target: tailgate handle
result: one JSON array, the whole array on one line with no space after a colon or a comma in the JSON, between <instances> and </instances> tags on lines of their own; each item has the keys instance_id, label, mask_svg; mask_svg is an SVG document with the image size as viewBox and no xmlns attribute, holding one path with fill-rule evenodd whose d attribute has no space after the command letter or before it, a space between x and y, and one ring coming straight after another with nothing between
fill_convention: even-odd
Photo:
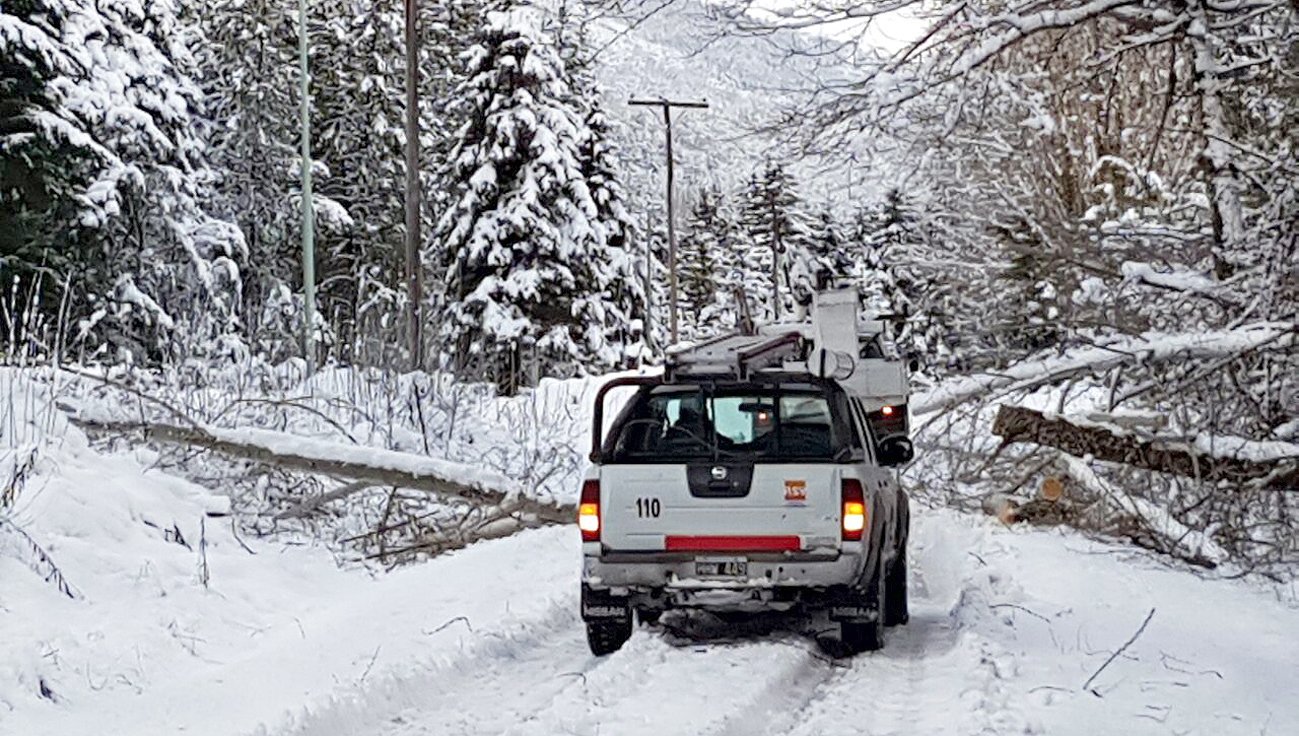
<instances>
[{"instance_id":1,"label":"tailgate handle","mask_svg":"<svg viewBox=\"0 0 1299 736\"><path fill-rule=\"evenodd\" d=\"M743 463L716 463L691 465L686 468L691 496L698 498L740 498L749 495L752 478L753 466Z\"/></svg>"}]
</instances>

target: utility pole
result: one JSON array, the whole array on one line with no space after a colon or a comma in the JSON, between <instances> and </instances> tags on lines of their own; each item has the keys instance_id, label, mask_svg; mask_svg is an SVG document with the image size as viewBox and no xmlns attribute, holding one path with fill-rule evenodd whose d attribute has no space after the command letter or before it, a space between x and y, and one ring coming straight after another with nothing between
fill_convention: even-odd
<instances>
[{"instance_id":1,"label":"utility pole","mask_svg":"<svg viewBox=\"0 0 1299 736\"><path fill-rule=\"evenodd\" d=\"M315 301L314 204L312 188L312 171L310 121L310 78L308 60L307 0L299 0L299 52L301 109L300 114L301 136L302 238L304 295L304 319L303 348L308 374L314 373L316 356L315 351L314 328L316 306Z\"/></svg>"},{"instance_id":2,"label":"utility pole","mask_svg":"<svg viewBox=\"0 0 1299 736\"><path fill-rule=\"evenodd\" d=\"M767 200L770 210L772 229L773 273L772 271L774 293L773 300L773 307L774 321L779 322L781 315L781 295L780 288L781 256L784 251L780 214L778 209L775 192L768 189Z\"/></svg>"},{"instance_id":3,"label":"utility pole","mask_svg":"<svg viewBox=\"0 0 1299 736\"><path fill-rule=\"evenodd\" d=\"M419 81L417 0L405 0L406 86L405 156L406 160L405 207L406 231L405 243L407 294L408 349L412 370L423 368L422 351L422 275L420 265L419 249L421 237L418 86Z\"/></svg>"},{"instance_id":4,"label":"utility pole","mask_svg":"<svg viewBox=\"0 0 1299 736\"><path fill-rule=\"evenodd\" d=\"M652 279L653 267L652 239L646 235L646 254L643 284L645 299L643 335L644 345L648 355L652 356L654 352L653 331L652 326L653 300Z\"/></svg>"},{"instance_id":5,"label":"utility pole","mask_svg":"<svg viewBox=\"0 0 1299 736\"><path fill-rule=\"evenodd\" d=\"M678 302L675 229L673 196L674 184L674 163L672 137L672 117L671 112L673 108L688 108L705 109L710 106L707 102L670 101L665 99L655 100L643 100L631 99L628 104L635 106L660 107L662 111L666 133L667 177L666 191L667 203L667 226L669 246L668 260L670 340L675 344L678 340ZM649 324L648 313L649 298L647 293L647 329ZM653 240L647 238L647 249Z\"/></svg>"}]
</instances>

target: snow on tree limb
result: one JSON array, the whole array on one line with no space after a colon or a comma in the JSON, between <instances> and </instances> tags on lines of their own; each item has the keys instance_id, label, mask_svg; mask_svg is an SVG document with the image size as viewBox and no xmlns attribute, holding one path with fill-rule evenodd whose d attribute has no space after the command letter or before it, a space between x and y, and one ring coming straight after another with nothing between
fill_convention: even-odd
<instances>
[{"instance_id":1,"label":"snow on tree limb","mask_svg":"<svg viewBox=\"0 0 1299 736\"><path fill-rule=\"evenodd\" d=\"M996 392L1030 391L1081 375L1106 371L1127 364L1167 362L1177 360L1217 358L1246 353L1267 346L1279 350L1295 345L1296 328L1293 324L1263 323L1233 329L1166 335L1154 333L1117 340L1104 344L1069 350L1057 357L1021 362L997 374L987 373L949 382L912 403L913 414L921 415L946 410L966 402L985 398Z\"/></svg>"}]
</instances>

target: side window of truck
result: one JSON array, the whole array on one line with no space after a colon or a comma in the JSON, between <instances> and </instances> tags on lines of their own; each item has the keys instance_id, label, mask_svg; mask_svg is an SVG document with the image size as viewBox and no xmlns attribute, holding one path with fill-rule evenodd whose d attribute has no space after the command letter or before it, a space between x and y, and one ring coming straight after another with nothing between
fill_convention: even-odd
<instances>
[{"instance_id":1,"label":"side window of truck","mask_svg":"<svg viewBox=\"0 0 1299 736\"><path fill-rule=\"evenodd\" d=\"M859 399L853 398L849 401L852 407L853 423L865 449L867 461L871 464L875 464L875 441L870 428L870 424L867 420L865 411Z\"/></svg>"}]
</instances>

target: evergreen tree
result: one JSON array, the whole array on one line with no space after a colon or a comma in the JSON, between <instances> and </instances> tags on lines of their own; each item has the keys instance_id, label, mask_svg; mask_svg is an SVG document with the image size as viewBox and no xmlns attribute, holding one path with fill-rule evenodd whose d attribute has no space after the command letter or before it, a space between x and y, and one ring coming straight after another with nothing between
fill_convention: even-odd
<instances>
[{"instance_id":1,"label":"evergreen tree","mask_svg":"<svg viewBox=\"0 0 1299 736\"><path fill-rule=\"evenodd\" d=\"M0 258L11 274L15 272L29 276L44 268L62 272L74 261L69 252L77 246L59 240L60 235L68 232L82 206L76 196L83 186L90 153L83 142L74 143L49 126L50 116L59 116L48 85L58 77L58 71L71 65L71 59L44 20L50 17L47 5L36 0L13 0L0 9ZM53 278L46 281L47 293L60 285Z\"/></svg>"},{"instance_id":2,"label":"evergreen tree","mask_svg":"<svg viewBox=\"0 0 1299 736\"><path fill-rule=\"evenodd\" d=\"M313 204L316 217L318 328L337 359L384 365L400 357L405 343L399 338L405 301L405 15L401 2L358 3L351 0L313 0L308 9L312 112ZM220 186L226 210L247 232L253 265L244 294L259 349L277 358L296 353L301 316L299 68L297 14L267 0L216 0L201 7L205 95L221 124L214 129L213 144L223 175ZM443 273L446 261L428 237L433 228L431 213L443 211L449 202L448 161L461 120L447 105L464 74L461 59L485 11L503 2L478 3L473 0L419 2L419 108L422 233L421 255L426 268ZM439 279L427 279L429 304L436 310Z\"/></svg>"},{"instance_id":3,"label":"evergreen tree","mask_svg":"<svg viewBox=\"0 0 1299 736\"><path fill-rule=\"evenodd\" d=\"M1061 318L1060 293L1070 294L1074 288L1060 289L1057 283L1066 273L1036 237L1027 222L1002 226L996 230L999 239L1009 258L1009 267L1002 272L1001 280L1005 288L1001 293L998 306L1005 324L1012 324L1016 327L997 336L999 343L1017 352L1033 352L1057 344L1063 336L1060 330Z\"/></svg>"},{"instance_id":4,"label":"evergreen tree","mask_svg":"<svg viewBox=\"0 0 1299 736\"><path fill-rule=\"evenodd\" d=\"M851 277L863 295L863 306L870 316L888 315L892 333L902 353L931 372L940 372L960 367L954 353L955 339L950 328L953 308L953 286L949 279L928 270L921 265L931 245L914 204L903 192L895 188L887 192L882 202L875 206L858 210L853 227L853 238L858 244L860 256L851 271Z\"/></svg>"},{"instance_id":5,"label":"evergreen tree","mask_svg":"<svg viewBox=\"0 0 1299 736\"><path fill-rule=\"evenodd\" d=\"M794 180L783 165L769 162L760 176L755 173L742 193L740 222L748 240L744 261L746 265L746 283L750 285L750 299L765 306L767 317L789 318L809 302L814 285L814 267L811 263L810 243L811 233Z\"/></svg>"},{"instance_id":6,"label":"evergreen tree","mask_svg":"<svg viewBox=\"0 0 1299 736\"><path fill-rule=\"evenodd\" d=\"M24 112L6 119L23 121L31 128L18 138L33 151L48 148L59 152L51 159L29 158L45 183L16 193L10 188L5 197L23 203L7 210L21 212L25 228L39 222L40 235L23 236L28 244L56 244L62 252L49 261L71 281L73 317L82 320L80 338L135 358L162 359L180 351L240 349L236 335L243 240L235 227L206 213L210 177L203 142L201 95L192 80L191 38L179 21L177 7L164 0L143 4L67 0L57 3L9 3L0 19L6 57L33 71L16 77L16 89L26 84ZM56 201L57 217L32 216L49 210Z\"/></svg>"},{"instance_id":7,"label":"evergreen tree","mask_svg":"<svg viewBox=\"0 0 1299 736\"><path fill-rule=\"evenodd\" d=\"M243 289L245 329L258 352L276 360L298 353L301 311L292 294L301 290L301 221L298 35L295 13L285 12L284 4L267 0L212 0L200 5L198 23L204 42L197 53L207 108L220 123L213 126L210 139L212 164L222 173L217 183L221 213L237 222L246 239L249 255Z\"/></svg>"},{"instance_id":8,"label":"evergreen tree","mask_svg":"<svg viewBox=\"0 0 1299 736\"><path fill-rule=\"evenodd\" d=\"M460 131L454 157L455 201L441 218L435 235L447 252L450 301L443 322L443 335L452 350L451 362L462 375L495 381L506 393L517 388L528 372L548 374L613 367L625 356L617 334L631 318L610 295L631 287L615 269L619 260L611 249L583 169L580 148L585 135L581 110L574 102L562 62L552 48L502 14L492 14L469 55L469 76L456 93L467 122Z\"/></svg>"},{"instance_id":9,"label":"evergreen tree","mask_svg":"<svg viewBox=\"0 0 1299 736\"><path fill-rule=\"evenodd\" d=\"M734 289L743 284L736 250L736 224L719 189L715 186L700 191L686 223L679 244L678 269L683 331L687 339L705 337L733 327L737 321Z\"/></svg>"},{"instance_id":10,"label":"evergreen tree","mask_svg":"<svg viewBox=\"0 0 1299 736\"><path fill-rule=\"evenodd\" d=\"M551 33L571 90L573 102L582 117L578 130L578 157L582 173L594 204L609 260L610 279L622 285L613 295L618 312L630 316L643 315L646 299L642 266L632 251L635 229L632 218L626 207L626 196L617 165L620 153L614 143L612 127L595 74L589 43L587 10L585 5L562 0L557 10ZM640 335L641 321L632 319L616 333L617 341L624 344L626 356L622 363L641 356L644 349L644 336Z\"/></svg>"},{"instance_id":11,"label":"evergreen tree","mask_svg":"<svg viewBox=\"0 0 1299 736\"><path fill-rule=\"evenodd\" d=\"M840 224L829 205L824 205L812 221L808 241L810 254L818 277L833 280L838 280L848 278L853 265L849 244Z\"/></svg>"}]
</instances>

